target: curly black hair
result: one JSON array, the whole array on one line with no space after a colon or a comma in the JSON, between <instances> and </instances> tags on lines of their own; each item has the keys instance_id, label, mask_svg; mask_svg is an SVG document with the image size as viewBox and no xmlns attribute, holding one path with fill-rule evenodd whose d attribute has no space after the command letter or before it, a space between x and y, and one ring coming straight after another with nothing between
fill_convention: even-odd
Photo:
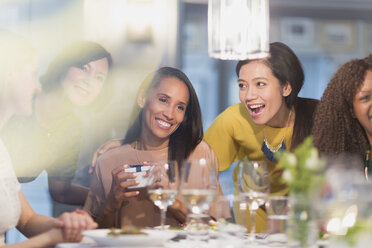
<instances>
[{"instance_id":1,"label":"curly black hair","mask_svg":"<svg viewBox=\"0 0 372 248\"><path fill-rule=\"evenodd\" d=\"M372 54L368 57L363 59L355 59L348 62L341 66L332 78L324 92L320 102L316 108L314 123L312 132L314 137L314 144L323 154L331 154L354 153L363 154L370 146L364 129L359 122L354 116L353 111L353 101L358 89L362 86L367 71L372 69Z\"/></svg>"}]
</instances>

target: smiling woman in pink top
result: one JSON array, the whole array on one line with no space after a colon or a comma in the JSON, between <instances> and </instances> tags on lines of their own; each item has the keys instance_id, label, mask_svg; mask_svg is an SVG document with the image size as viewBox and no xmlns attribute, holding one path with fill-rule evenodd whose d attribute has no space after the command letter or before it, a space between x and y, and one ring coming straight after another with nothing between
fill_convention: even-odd
<instances>
[{"instance_id":1,"label":"smiling woman in pink top","mask_svg":"<svg viewBox=\"0 0 372 248\"><path fill-rule=\"evenodd\" d=\"M137 98L137 103L132 115L134 121L127 132L121 146L111 149L99 157L86 203L84 209L89 212L98 223L100 227L119 227L123 225L148 226L155 226L160 224L160 214L159 210L150 199L144 188L135 190L127 189L138 184L136 180L126 180L137 177L131 173L123 172L130 165L142 164L147 161L166 160L176 160L180 167L184 159L197 159L204 158L210 161L214 170L218 171L218 162L212 149L202 140L203 134L200 106L193 86L185 74L176 68L164 67L146 77L140 88ZM166 224L177 225L185 222L186 209L179 197L173 205L168 208L166 219Z\"/></svg>"}]
</instances>

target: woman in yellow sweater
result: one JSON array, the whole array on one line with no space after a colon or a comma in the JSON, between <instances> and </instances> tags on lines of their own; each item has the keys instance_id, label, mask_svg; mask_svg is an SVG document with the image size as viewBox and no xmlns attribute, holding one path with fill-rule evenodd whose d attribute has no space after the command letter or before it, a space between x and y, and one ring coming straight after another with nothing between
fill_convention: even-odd
<instances>
[{"instance_id":1,"label":"woman in yellow sweater","mask_svg":"<svg viewBox=\"0 0 372 248\"><path fill-rule=\"evenodd\" d=\"M263 160L268 164L271 189L271 194L284 195L288 192L286 187L280 180L282 172L276 165L275 152L281 149L291 150L300 143L311 131L313 114L317 100L297 97L299 92L303 85L304 79L304 73L300 62L294 52L282 42L270 43L270 57L263 59L239 61L236 67L236 73L238 77L239 96L241 103L231 106L218 116L206 132L204 138L215 152L219 161L219 170L223 171L229 168L232 164L245 156L250 160ZM256 228L258 232L266 229L266 216L263 209L257 211ZM234 172L234 182L236 180Z\"/></svg>"}]
</instances>

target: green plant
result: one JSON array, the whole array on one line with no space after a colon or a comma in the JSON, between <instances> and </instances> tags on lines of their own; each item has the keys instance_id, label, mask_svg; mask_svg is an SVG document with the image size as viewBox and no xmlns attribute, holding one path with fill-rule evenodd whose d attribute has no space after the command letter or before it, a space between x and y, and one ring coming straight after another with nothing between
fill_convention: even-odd
<instances>
[{"instance_id":1,"label":"green plant","mask_svg":"<svg viewBox=\"0 0 372 248\"><path fill-rule=\"evenodd\" d=\"M311 136L308 136L293 152L287 151L281 151L277 153L278 166L283 169L282 178L288 187L291 202L290 223L291 229L288 233L292 239L300 243L300 247L306 247L313 241L315 242L317 238L315 215L313 205L314 200L313 198L318 189L322 184L324 180L324 176L323 172L325 164L325 161L319 157L318 151L313 145Z\"/></svg>"},{"instance_id":2,"label":"green plant","mask_svg":"<svg viewBox=\"0 0 372 248\"><path fill-rule=\"evenodd\" d=\"M323 170L325 165L325 160L320 158L317 149L313 145L312 140L312 136L308 136L293 152L285 151L279 151L277 154L278 166L283 169L283 174L282 178L287 185L289 189L290 194L298 194L309 195L315 190L321 186L324 180Z\"/></svg>"}]
</instances>

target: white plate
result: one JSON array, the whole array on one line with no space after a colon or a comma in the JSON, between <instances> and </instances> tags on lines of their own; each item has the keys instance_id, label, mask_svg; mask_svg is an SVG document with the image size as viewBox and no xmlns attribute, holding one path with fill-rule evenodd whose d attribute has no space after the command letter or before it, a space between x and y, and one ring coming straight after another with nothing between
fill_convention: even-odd
<instances>
[{"instance_id":1,"label":"white plate","mask_svg":"<svg viewBox=\"0 0 372 248\"><path fill-rule=\"evenodd\" d=\"M170 232L171 232L182 235L186 235L186 231L182 229L172 229L171 230L170 225L164 225L165 231ZM160 230L161 232L162 228L161 226L156 226L152 229L156 230Z\"/></svg>"},{"instance_id":2,"label":"white plate","mask_svg":"<svg viewBox=\"0 0 372 248\"><path fill-rule=\"evenodd\" d=\"M104 246L113 246L132 247L136 247L140 246L143 247L156 246L160 246L170 239L176 236L176 233L167 231L157 230L142 230L148 235L126 235L112 236L108 235L109 229L97 229L93 230L83 231L84 236L91 238L99 245Z\"/></svg>"},{"instance_id":3,"label":"white plate","mask_svg":"<svg viewBox=\"0 0 372 248\"><path fill-rule=\"evenodd\" d=\"M173 232L177 234L178 235L182 235L186 236L187 235L187 231L186 230L176 229L169 229L170 226L169 225L165 225L165 230L169 232ZM212 238L218 238L218 232L214 230L209 229L209 237ZM153 228L155 229L153 230L161 230L161 226L157 226Z\"/></svg>"}]
</instances>

